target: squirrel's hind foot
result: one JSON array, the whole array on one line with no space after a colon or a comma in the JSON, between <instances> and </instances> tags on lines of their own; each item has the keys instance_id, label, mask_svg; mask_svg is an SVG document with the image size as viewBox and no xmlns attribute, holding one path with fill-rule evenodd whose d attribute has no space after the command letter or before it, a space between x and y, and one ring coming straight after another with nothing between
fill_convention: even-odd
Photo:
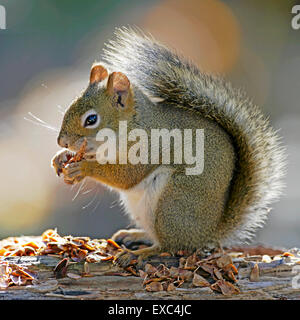
<instances>
[{"instance_id":1,"label":"squirrel's hind foot","mask_svg":"<svg viewBox=\"0 0 300 320\"><path fill-rule=\"evenodd\" d=\"M129 266L130 265L132 260L133 260L137 257L138 258L137 269L138 269L142 268L145 263L145 261L148 257L153 256L160 253L161 251L160 247L157 245L152 245L151 247L135 250L125 250L117 254L116 258L115 263L121 267L125 268Z\"/></svg>"},{"instance_id":2,"label":"squirrel's hind foot","mask_svg":"<svg viewBox=\"0 0 300 320\"><path fill-rule=\"evenodd\" d=\"M147 237L147 235L143 230L137 229L133 229L125 230L127 229L122 229L118 231L110 238L113 240L119 244L119 245L123 245L127 248L133 250L137 249L141 245L151 246L153 244L151 240Z\"/></svg>"}]
</instances>

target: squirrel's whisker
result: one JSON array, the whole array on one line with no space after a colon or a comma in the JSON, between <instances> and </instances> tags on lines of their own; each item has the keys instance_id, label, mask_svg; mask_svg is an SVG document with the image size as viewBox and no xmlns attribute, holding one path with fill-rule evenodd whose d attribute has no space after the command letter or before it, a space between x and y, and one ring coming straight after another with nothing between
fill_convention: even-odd
<instances>
[{"instance_id":1,"label":"squirrel's whisker","mask_svg":"<svg viewBox=\"0 0 300 320\"><path fill-rule=\"evenodd\" d=\"M90 207L93 202L94 204L94 202L98 195L99 191L98 187L94 196L89 202L89 203L81 208L84 210L89 207Z\"/></svg>"},{"instance_id":2,"label":"squirrel's whisker","mask_svg":"<svg viewBox=\"0 0 300 320\"><path fill-rule=\"evenodd\" d=\"M28 114L39 122L44 124L47 125L48 125L46 122L36 116L30 112L28 112Z\"/></svg>"},{"instance_id":3,"label":"squirrel's whisker","mask_svg":"<svg viewBox=\"0 0 300 320\"><path fill-rule=\"evenodd\" d=\"M85 180L83 180L80 185L75 195L72 199L73 202L77 197L84 186L85 184Z\"/></svg>"},{"instance_id":4,"label":"squirrel's whisker","mask_svg":"<svg viewBox=\"0 0 300 320\"><path fill-rule=\"evenodd\" d=\"M28 112L28 113L32 118L36 120L37 121L35 121L31 119L29 119L25 117L23 118L26 120L33 123L34 124L39 125L48 129L54 131L58 133L59 131L59 129L55 127L52 126L36 116L30 112Z\"/></svg>"},{"instance_id":5,"label":"squirrel's whisker","mask_svg":"<svg viewBox=\"0 0 300 320\"><path fill-rule=\"evenodd\" d=\"M98 207L102 200L101 198L100 201L99 199L95 207L92 211L91 213L94 213Z\"/></svg>"},{"instance_id":6,"label":"squirrel's whisker","mask_svg":"<svg viewBox=\"0 0 300 320\"><path fill-rule=\"evenodd\" d=\"M45 124L34 121L31 119L27 119L29 118L24 117L24 120L28 121L38 126L44 127L45 128L53 132L58 133L59 131L58 129L48 125L45 125Z\"/></svg>"},{"instance_id":7,"label":"squirrel's whisker","mask_svg":"<svg viewBox=\"0 0 300 320\"><path fill-rule=\"evenodd\" d=\"M85 191L82 193L84 195L89 193L95 189L90 189Z\"/></svg>"}]
</instances>

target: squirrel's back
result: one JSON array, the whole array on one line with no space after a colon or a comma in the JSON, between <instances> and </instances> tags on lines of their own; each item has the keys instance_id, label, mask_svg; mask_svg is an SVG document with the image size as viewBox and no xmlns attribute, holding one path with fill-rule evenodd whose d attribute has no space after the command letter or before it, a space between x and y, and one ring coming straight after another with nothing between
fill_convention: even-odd
<instances>
[{"instance_id":1,"label":"squirrel's back","mask_svg":"<svg viewBox=\"0 0 300 320\"><path fill-rule=\"evenodd\" d=\"M223 216L218 229L224 234L223 243L242 241L249 239L257 228L262 226L266 219L270 204L276 200L281 193L283 185L282 179L285 173L285 153L278 136L258 107L251 102L241 91L235 90L221 78L203 73L194 65L159 43L152 38L132 29L123 28L118 30L116 40L109 43L105 52L104 58L111 68L125 73L131 82L142 90L150 97L161 103L191 109L216 122L227 132L232 139L237 159L234 177L231 183L229 199Z\"/></svg>"}]
</instances>

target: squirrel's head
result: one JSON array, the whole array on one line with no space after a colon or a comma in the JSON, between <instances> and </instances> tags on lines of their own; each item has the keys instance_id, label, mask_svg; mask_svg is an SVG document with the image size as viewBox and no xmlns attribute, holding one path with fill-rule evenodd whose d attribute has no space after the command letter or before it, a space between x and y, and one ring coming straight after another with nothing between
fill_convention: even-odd
<instances>
[{"instance_id":1,"label":"squirrel's head","mask_svg":"<svg viewBox=\"0 0 300 320\"><path fill-rule=\"evenodd\" d=\"M74 102L70 106L66 111L58 138L58 144L62 147L77 152L85 139L87 143L86 148L86 155L94 157L97 149L101 143L96 140L96 136L99 130L104 128L108 128L117 132L119 127L119 121L126 120L130 122L135 112L133 94L129 80L122 72L114 72L109 74L106 68L99 64L94 64L91 69L89 86L79 98Z\"/></svg>"}]
</instances>

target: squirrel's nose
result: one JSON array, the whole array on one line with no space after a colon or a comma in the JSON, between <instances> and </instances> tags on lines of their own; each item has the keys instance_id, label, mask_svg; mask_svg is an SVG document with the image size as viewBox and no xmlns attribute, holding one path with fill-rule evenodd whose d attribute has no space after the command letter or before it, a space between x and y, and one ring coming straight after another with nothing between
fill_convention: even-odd
<instances>
[{"instance_id":1,"label":"squirrel's nose","mask_svg":"<svg viewBox=\"0 0 300 320\"><path fill-rule=\"evenodd\" d=\"M65 137L60 135L59 135L57 139L58 145L59 145L64 148L68 148L68 144Z\"/></svg>"}]
</instances>

